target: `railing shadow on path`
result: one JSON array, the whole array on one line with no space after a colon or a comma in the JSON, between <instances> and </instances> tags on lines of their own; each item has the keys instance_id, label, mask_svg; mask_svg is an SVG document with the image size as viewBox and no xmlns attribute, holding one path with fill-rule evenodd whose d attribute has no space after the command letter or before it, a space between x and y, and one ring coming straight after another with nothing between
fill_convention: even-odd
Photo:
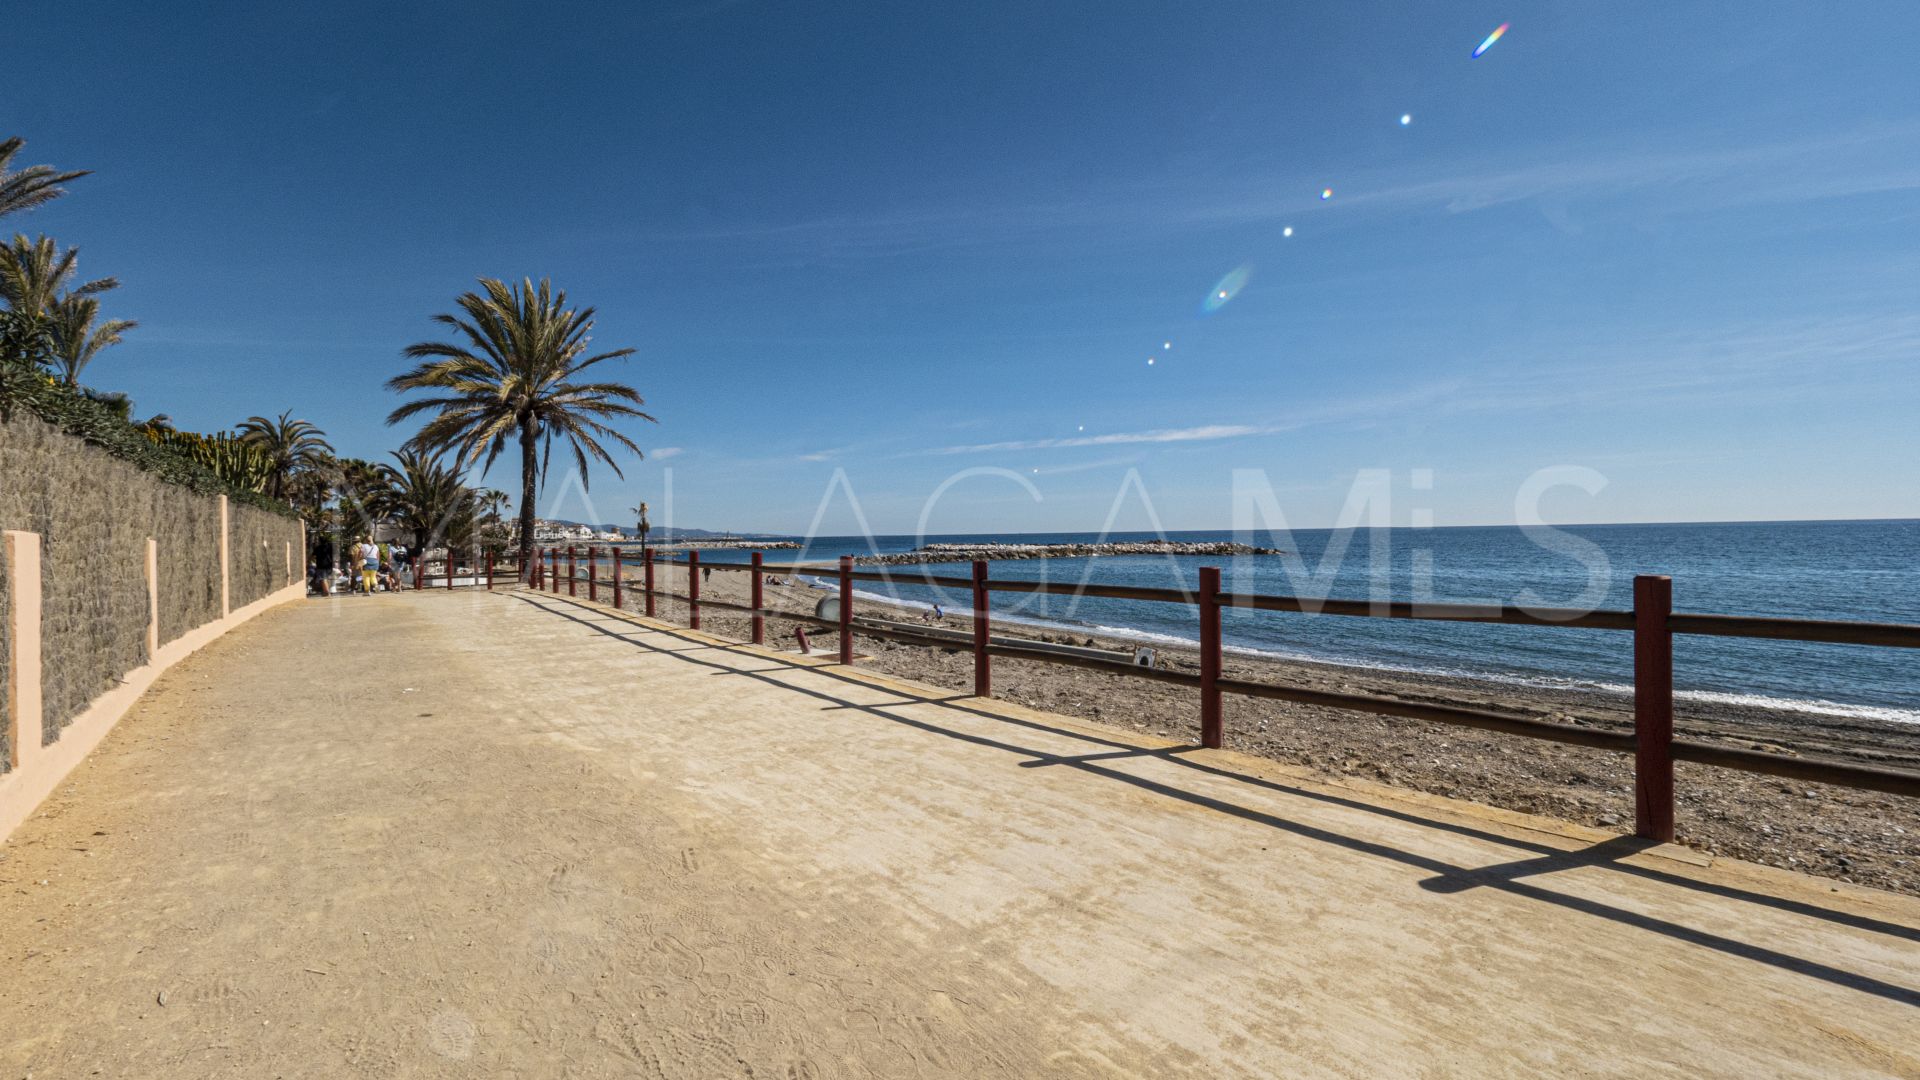
<instances>
[{"instance_id":1,"label":"railing shadow on path","mask_svg":"<svg viewBox=\"0 0 1920 1080\"><path fill-rule=\"evenodd\" d=\"M960 704L972 697L920 697L848 675L834 667L783 662L751 646L701 642L693 649L667 647L644 637L664 636L686 645L690 641L679 628L649 625L633 615L565 597L516 592L502 594L626 644L715 670L714 674L744 677L827 702L825 707L858 711L924 732L1024 757L1023 767L1063 766L1283 832L1428 872L1419 885L1430 892L1451 894L1481 887L1548 904L1919 1008L1920 991L1817 961L1521 880L1579 868L1598 868L1904 940L1920 941L1919 928L1679 875L1619 861L1654 844L1634 837L1618 837L1573 850L1243 774L1186 757L1199 747L1142 748L1082 732ZM1535 857L1490 867L1469 868L1379 842L1360 839L1107 766L1104 761L1153 758L1233 782L1535 853ZM955 729L887 710L927 704L1005 724L1112 748L1114 753L1067 756ZM821 677L896 698L883 704L863 703L773 677L775 673ZM739 668L688 654L706 651L776 663L769 668ZM609 623L641 634L615 631Z\"/></svg>"}]
</instances>

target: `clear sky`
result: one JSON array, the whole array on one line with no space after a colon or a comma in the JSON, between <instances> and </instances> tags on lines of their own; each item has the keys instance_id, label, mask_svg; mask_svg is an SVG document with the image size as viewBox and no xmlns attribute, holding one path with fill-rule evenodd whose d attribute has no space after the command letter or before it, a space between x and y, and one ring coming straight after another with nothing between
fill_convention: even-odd
<instances>
[{"instance_id":1,"label":"clear sky","mask_svg":"<svg viewBox=\"0 0 1920 1080\"><path fill-rule=\"evenodd\" d=\"M838 469L876 532L913 531L930 495L962 469L1008 469L1032 482L1039 499L1002 474L972 474L949 486L928 522L935 531L1074 530L1144 526L1227 527L1232 469L1263 469L1293 527L1331 525L1361 469L1390 470L1397 520L1424 506L1439 525L1514 521L1516 491L1539 468L1582 465L1607 480L1598 493L1560 487L1542 505L1555 522L1920 516L1920 13L1911 0L1826 5L1649 3L792 4L744 0L514 5L454 4L11 5L0 128L29 140L23 161L97 170L64 201L7 223L81 246L83 271L121 277L107 314L142 322L85 380L203 431L286 408L325 427L342 453L377 458L410 433L384 427L401 352L477 275L546 277L601 312L595 344L639 349L624 371L662 421L633 434L656 454L593 478L600 521L672 484L675 523L714 528L804 530L831 487L823 531L856 531ZM1251 271L1231 301L1203 315L1209 288L1238 266ZM1503 21L1513 28L1478 60L1471 50ZM505 466L486 482L518 491Z\"/></svg>"}]
</instances>

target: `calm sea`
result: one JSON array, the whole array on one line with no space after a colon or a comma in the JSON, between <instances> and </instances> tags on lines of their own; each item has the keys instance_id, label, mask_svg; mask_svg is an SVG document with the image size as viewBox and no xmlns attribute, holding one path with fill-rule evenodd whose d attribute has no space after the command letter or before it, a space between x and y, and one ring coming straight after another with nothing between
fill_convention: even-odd
<instances>
[{"instance_id":1,"label":"calm sea","mask_svg":"<svg viewBox=\"0 0 1920 1080\"><path fill-rule=\"evenodd\" d=\"M1623 525L1564 527L1544 545L1516 527L1490 527L1296 532L1238 538L1293 552L1294 558L1113 557L995 562L995 577L1191 588L1201 565L1221 565L1230 590L1361 599L1528 603L1549 606L1631 608L1632 577L1639 572L1671 574L1677 611L1920 623L1920 520L1893 521ZM1224 624L1227 646L1247 653L1542 685L1626 691L1631 681L1631 635L1619 632L1227 611ZM1920 723L1920 651L1683 636L1676 640L1676 682L1684 696ZM1184 605L998 593L996 616L1149 642L1190 643L1196 641L1196 609ZM900 552L924 542L1010 540L1057 543L1155 539L1157 534L1062 534L817 537L801 552L768 552L768 562L831 560L839 555ZM966 595L868 585L864 591L910 604L940 603L951 613L967 611ZM1169 533L1174 540L1234 540L1231 533ZM745 561L744 552L703 552L704 560ZM936 573L967 576L959 564L930 568Z\"/></svg>"}]
</instances>

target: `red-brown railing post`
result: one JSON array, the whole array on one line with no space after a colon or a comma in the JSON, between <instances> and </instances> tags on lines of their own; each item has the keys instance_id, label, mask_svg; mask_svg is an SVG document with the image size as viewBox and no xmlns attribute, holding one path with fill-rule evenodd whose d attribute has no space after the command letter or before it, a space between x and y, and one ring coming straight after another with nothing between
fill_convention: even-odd
<instances>
[{"instance_id":1,"label":"red-brown railing post","mask_svg":"<svg viewBox=\"0 0 1920 1080\"><path fill-rule=\"evenodd\" d=\"M698 551L689 549L687 567L690 629L700 629L700 584Z\"/></svg>"},{"instance_id":2,"label":"red-brown railing post","mask_svg":"<svg viewBox=\"0 0 1920 1080\"><path fill-rule=\"evenodd\" d=\"M425 588L425 565L426 561L424 549L414 555L414 575L415 579L414 586L417 591Z\"/></svg>"},{"instance_id":3,"label":"red-brown railing post","mask_svg":"<svg viewBox=\"0 0 1920 1080\"><path fill-rule=\"evenodd\" d=\"M589 601L597 601L597 565L598 549L594 546L588 546L586 553L588 569Z\"/></svg>"},{"instance_id":4,"label":"red-brown railing post","mask_svg":"<svg viewBox=\"0 0 1920 1080\"><path fill-rule=\"evenodd\" d=\"M1671 747L1673 732L1673 649L1670 622L1672 603L1672 580L1666 575L1639 575L1634 579L1634 655L1636 836L1671 843L1675 835L1674 777Z\"/></svg>"},{"instance_id":5,"label":"red-brown railing post","mask_svg":"<svg viewBox=\"0 0 1920 1080\"><path fill-rule=\"evenodd\" d=\"M567 581L568 594L570 597L577 596L577 553L575 545L569 545L567 549L568 568Z\"/></svg>"},{"instance_id":6,"label":"red-brown railing post","mask_svg":"<svg viewBox=\"0 0 1920 1080\"><path fill-rule=\"evenodd\" d=\"M649 617L655 616L656 610L654 565L655 565L654 550L650 548L643 548L643 587L645 615Z\"/></svg>"},{"instance_id":7,"label":"red-brown railing post","mask_svg":"<svg viewBox=\"0 0 1920 1080\"><path fill-rule=\"evenodd\" d=\"M548 550L550 564L549 583L550 591L557 595L560 587L559 561L559 551L557 546Z\"/></svg>"},{"instance_id":8,"label":"red-brown railing post","mask_svg":"<svg viewBox=\"0 0 1920 1080\"><path fill-rule=\"evenodd\" d=\"M450 592L454 586L453 582L454 560L454 550L449 541L446 550L446 556L444 562L444 566L446 573L447 588Z\"/></svg>"},{"instance_id":9,"label":"red-brown railing post","mask_svg":"<svg viewBox=\"0 0 1920 1080\"><path fill-rule=\"evenodd\" d=\"M851 664L853 659L852 612L852 556L842 555L839 561L839 581L840 599L838 612L840 636L838 661L842 664Z\"/></svg>"},{"instance_id":10,"label":"red-brown railing post","mask_svg":"<svg viewBox=\"0 0 1920 1080\"><path fill-rule=\"evenodd\" d=\"M752 579L750 604L753 610L751 617L751 642L757 645L764 644L765 617L762 613L763 603L763 556L760 551L751 552L751 573Z\"/></svg>"},{"instance_id":11,"label":"red-brown railing post","mask_svg":"<svg viewBox=\"0 0 1920 1080\"><path fill-rule=\"evenodd\" d=\"M1199 593L1201 741L1203 747L1217 749L1223 747L1223 719L1221 695L1217 686L1222 666L1222 644L1221 617L1218 601L1220 590L1220 570L1216 567L1201 567L1199 571Z\"/></svg>"},{"instance_id":12,"label":"red-brown railing post","mask_svg":"<svg viewBox=\"0 0 1920 1080\"><path fill-rule=\"evenodd\" d=\"M988 561L976 559L972 565L972 583L974 691L976 697L990 697L992 692L991 659L988 649L990 642L990 616L988 582Z\"/></svg>"},{"instance_id":13,"label":"red-brown railing post","mask_svg":"<svg viewBox=\"0 0 1920 1080\"><path fill-rule=\"evenodd\" d=\"M617 609L622 608L622 552L617 548L611 548L612 568L613 606Z\"/></svg>"}]
</instances>

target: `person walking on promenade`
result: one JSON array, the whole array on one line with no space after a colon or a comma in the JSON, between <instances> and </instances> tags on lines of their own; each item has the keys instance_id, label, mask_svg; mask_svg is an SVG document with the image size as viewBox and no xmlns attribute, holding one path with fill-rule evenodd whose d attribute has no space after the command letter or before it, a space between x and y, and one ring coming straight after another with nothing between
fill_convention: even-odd
<instances>
[{"instance_id":1,"label":"person walking on promenade","mask_svg":"<svg viewBox=\"0 0 1920 1080\"><path fill-rule=\"evenodd\" d=\"M376 591L378 574L380 566L380 553L371 536L368 536L360 546L359 551L362 585L366 594L370 596Z\"/></svg>"}]
</instances>

